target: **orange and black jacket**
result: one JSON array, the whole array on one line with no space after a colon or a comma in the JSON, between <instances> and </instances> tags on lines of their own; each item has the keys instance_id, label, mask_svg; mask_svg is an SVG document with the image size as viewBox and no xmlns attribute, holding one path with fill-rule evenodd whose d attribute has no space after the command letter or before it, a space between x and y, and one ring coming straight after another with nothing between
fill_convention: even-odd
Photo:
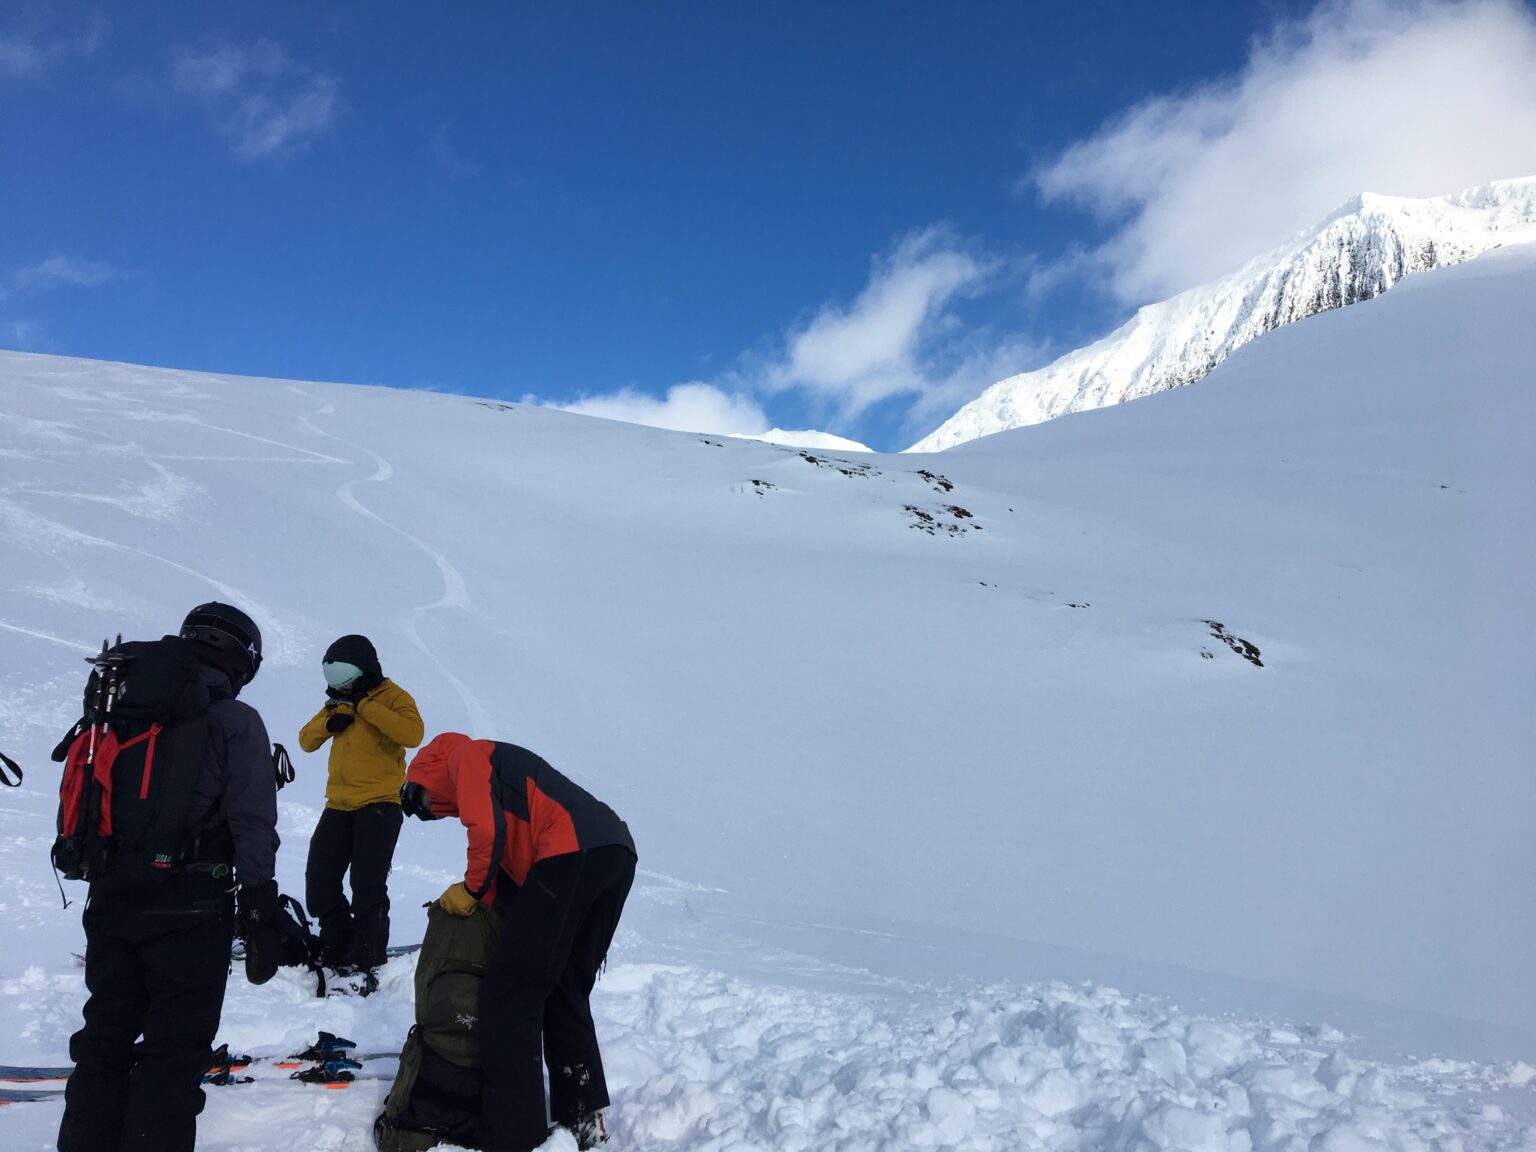
<instances>
[{"instance_id":1,"label":"orange and black jacket","mask_svg":"<svg viewBox=\"0 0 1536 1152\"><path fill-rule=\"evenodd\" d=\"M531 751L509 743L473 739L461 733L445 733L434 738L412 759L406 778L428 790L435 816L457 815L468 833L465 885L474 897L493 903L496 877L503 870L520 886L535 863L549 857L617 845L636 851L628 826L609 808Z\"/></svg>"}]
</instances>

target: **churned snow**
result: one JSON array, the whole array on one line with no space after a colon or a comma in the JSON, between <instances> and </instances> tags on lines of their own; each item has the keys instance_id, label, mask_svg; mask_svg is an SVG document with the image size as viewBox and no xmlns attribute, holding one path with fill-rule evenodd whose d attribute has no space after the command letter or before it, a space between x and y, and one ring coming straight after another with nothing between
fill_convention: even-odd
<instances>
[{"instance_id":1,"label":"churned snow","mask_svg":"<svg viewBox=\"0 0 1536 1152\"><path fill-rule=\"evenodd\" d=\"M695 965L654 963L612 964L593 997L612 1091L613 1148L768 1149L797 1152L962 1148L988 1152L1027 1148L1081 1152L1114 1147L1160 1150L1517 1148L1527 1135L1495 1102L1521 1085L1521 1069L1511 1064L1363 1060L1350 1056L1348 1038L1327 1028L1295 1032L1187 1014L1164 1002L1091 986L900 987L859 994L746 980ZM254 1084L209 1090L198 1147L229 1152L287 1148L364 1151L388 1078L362 1080L340 1093L290 1084L285 1072L254 1066ZM309 981L287 973L260 992L237 986L227 1010L225 1034L239 1051L285 1052L309 1043L322 1025L370 1047L395 1043L410 1024L410 958L390 962L381 993L369 1000L309 997ZM62 1103L15 1105L0 1115L0 1131L13 1128L9 1149L50 1149ZM49 1002L63 1015L78 1010L79 982L44 981L34 970L3 989ZM388 1074L395 1062L380 1057L364 1064L369 1073ZM562 1152L574 1143L561 1135L545 1147Z\"/></svg>"},{"instance_id":2,"label":"churned snow","mask_svg":"<svg viewBox=\"0 0 1536 1152\"><path fill-rule=\"evenodd\" d=\"M1376 297L1411 273L1457 264L1498 246L1536 240L1536 177L1498 182L1450 196L1419 200L1366 193L1349 202L1316 228L1255 259L1232 275L1139 310L1130 321L1102 340L1063 356L1046 367L1010 377L993 385L908 451L936 451L1007 429L1036 424L1069 413L1105 407L1200 380L1239 347L1276 328L1324 311Z\"/></svg>"},{"instance_id":3,"label":"churned snow","mask_svg":"<svg viewBox=\"0 0 1536 1152\"><path fill-rule=\"evenodd\" d=\"M338 633L366 631L433 730L460 729L530 745L614 805L635 830L642 870L593 1005L612 1076L614 1149L1055 1149L1466 1152L1536 1146L1536 869L1531 868L1532 698L1536 390L1536 249L1524 246L1423 275L1380 299L1285 328L1241 350L1202 384L924 456L839 453L644 429L518 405L334 385L243 379L0 353L0 745L29 771L24 788L0 791L0 1061L62 1063L82 1004L80 898L65 912L47 864L57 777L46 752L75 715L86 654L108 633L154 637L210 596L241 602L264 626L269 659L247 695L287 744L321 698L320 653ZM254 1054L289 1052L324 1027L375 1051L398 1046L410 1021L411 958L392 961L377 997L313 999L297 972L256 990L233 978L221 1039ZM387 1080L331 1092L284 1083L212 1090L200 1148L365 1150ZM417 939L429 900L460 875L463 842L454 826L408 824L392 878L395 941ZM282 887L301 894L305 846L323 803L324 757L297 756L298 779L281 794ZM0 1148L51 1147L59 1104L0 1107Z\"/></svg>"}]
</instances>

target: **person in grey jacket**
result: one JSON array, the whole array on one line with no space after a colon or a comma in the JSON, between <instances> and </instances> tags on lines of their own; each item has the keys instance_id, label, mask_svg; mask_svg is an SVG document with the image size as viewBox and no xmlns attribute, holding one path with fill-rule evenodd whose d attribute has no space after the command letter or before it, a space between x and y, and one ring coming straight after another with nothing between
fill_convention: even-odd
<instances>
[{"instance_id":1,"label":"person in grey jacket","mask_svg":"<svg viewBox=\"0 0 1536 1152\"><path fill-rule=\"evenodd\" d=\"M184 858L163 879L146 887L115 887L93 881L85 912L87 1000L83 1027L70 1040L75 1069L66 1085L66 1106L58 1137L59 1152L193 1152L197 1117L204 1105L201 1083L219 1024L237 918L247 945L245 971L252 983L266 983L277 969L276 786L267 731L258 711L236 698L261 665L261 633L246 614L228 605L209 602L189 612L179 634L196 658L201 682L208 689L207 736L203 761L196 763Z\"/></svg>"}]
</instances>

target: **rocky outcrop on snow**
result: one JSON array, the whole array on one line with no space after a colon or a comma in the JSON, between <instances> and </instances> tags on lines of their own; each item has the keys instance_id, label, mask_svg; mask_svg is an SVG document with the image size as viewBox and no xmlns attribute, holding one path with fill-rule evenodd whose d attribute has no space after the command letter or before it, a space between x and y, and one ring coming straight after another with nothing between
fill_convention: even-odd
<instances>
[{"instance_id":1,"label":"rocky outcrop on snow","mask_svg":"<svg viewBox=\"0 0 1536 1152\"><path fill-rule=\"evenodd\" d=\"M1317 227L1249 263L1233 275L1144 308L1114 333L1043 368L998 381L909 451L937 451L998 431L1039 423L1064 414L1112 405L1200 380L1238 348L1269 331L1320 312L1371 299L1413 273L1462 262L1503 244L1536 241L1536 177L1499 182L1449 196L1418 200L1362 193Z\"/></svg>"}]
</instances>

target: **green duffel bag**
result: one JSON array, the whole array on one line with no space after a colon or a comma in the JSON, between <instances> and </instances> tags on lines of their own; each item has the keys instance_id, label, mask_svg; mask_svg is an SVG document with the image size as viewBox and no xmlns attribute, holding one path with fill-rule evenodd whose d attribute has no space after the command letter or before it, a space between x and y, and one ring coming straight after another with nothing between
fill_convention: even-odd
<instances>
[{"instance_id":1,"label":"green duffel bag","mask_svg":"<svg viewBox=\"0 0 1536 1152\"><path fill-rule=\"evenodd\" d=\"M399 1070L373 1130L379 1152L424 1152L443 1141L472 1148L479 1146L480 1093L479 1036L479 993L484 971L495 951L500 935L500 920L492 909L481 904L469 917L453 916L435 903L429 906L428 925L418 957L415 979L416 1022L403 1046Z\"/></svg>"}]
</instances>

